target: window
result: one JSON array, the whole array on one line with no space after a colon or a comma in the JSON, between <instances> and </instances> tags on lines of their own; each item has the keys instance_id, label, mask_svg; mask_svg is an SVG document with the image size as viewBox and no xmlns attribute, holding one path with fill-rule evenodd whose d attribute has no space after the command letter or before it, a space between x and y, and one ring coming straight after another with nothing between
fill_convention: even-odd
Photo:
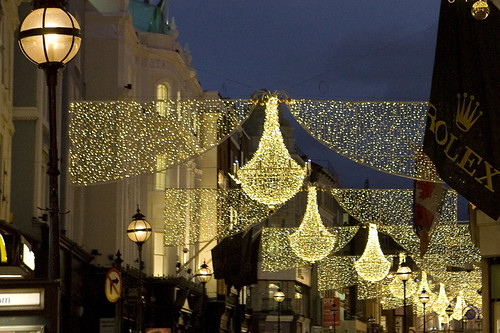
<instances>
[{"instance_id":1,"label":"window","mask_svg":"<svg viewBox=\"0 0 500 333\"><path fill-rule=\"evenodd\" d=\"M166 167L166 161L165 156L160 155L156 155L156 163L155 184L155 190L164 190L166 187L167 172Z\"/></svg>"},{"instance_id":2,"label":"window","mask_svg":"<svg viewBox=\"0 0 500 333\"><path fill-rule=\"evenodd\" d=\"M167 171L166 168L166 160L165 156L158 155L156 158L156 164L155 185L155 190L164 190L166 186ZM165 116L167 108L167 102L169 90L166 83L159 83L156 88L156 109L157 113L161 116Z\"/></svg>"},{"instance_id":3,"label":"window","mask_svg":"<svg viewBox=\"0 0 500 333\"><path fill-rule=\"evenodd\" d=\"M164 249L163 238L164 234L160 232L155 232L154 235L154 252L153 275L156 276L163 276L164 274L164 256L165 254Z\"/></svg>"},{"instance_id":4,"label":"window","mask_svg":"<svg viewBox=\"0 0 500 333\"><path fill-rule=\"evenodd\" d=\"M156 107L157 113L162 116L166 116L166 110L167 104L166 100L168 99L168 88L166 84L162 83L157 85L156 92L156 101L157 99Z\"/></svg>"}]
</instances>

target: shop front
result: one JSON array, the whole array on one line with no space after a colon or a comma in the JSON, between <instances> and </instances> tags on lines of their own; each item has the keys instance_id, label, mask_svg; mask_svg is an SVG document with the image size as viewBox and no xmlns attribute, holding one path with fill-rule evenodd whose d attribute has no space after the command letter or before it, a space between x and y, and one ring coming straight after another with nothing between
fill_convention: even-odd
<instances>
[{"instance_id":1,"label":"shop front","mask_svg":"<svg viewBox=\"0 0 500 333\"><path fill-rule=\"evenodd\" d=\"M2 281L0 284L0 332L21 333L30 332L48 332L53 324L51 321L57 318L57 307L51 306L51 300L57 293L58 288L55 283L36 281Z\"/></svg>"}]
</instances>

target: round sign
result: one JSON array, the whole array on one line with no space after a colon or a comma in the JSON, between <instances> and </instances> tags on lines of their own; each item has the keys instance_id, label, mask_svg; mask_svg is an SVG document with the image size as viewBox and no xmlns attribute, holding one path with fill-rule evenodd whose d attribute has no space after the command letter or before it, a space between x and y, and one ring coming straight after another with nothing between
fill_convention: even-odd
<instances>
[{"instance_id":1,"label":"round sign","mask_svg":"<svg viewBox=\"0 0 500 333\"><path fill-rule=\"evenodd\" d=\"M470 308L466 310L465 314L465 318L468 320L472 320L476 318L476 313L475 309L471 308Z\"/></svg>"},{"instance_id":2,"label":"round sign","mask_svg":"<svg viewBox=\"0 0 500 333\"><path fill-rule=\"evenodd\" d=\"M111 268L106 275L105 282L105 293L108 300L113 303L117 301L120 298L122 290L122 278L120 272L115 268Z\"/></svg>"}]
</instances>

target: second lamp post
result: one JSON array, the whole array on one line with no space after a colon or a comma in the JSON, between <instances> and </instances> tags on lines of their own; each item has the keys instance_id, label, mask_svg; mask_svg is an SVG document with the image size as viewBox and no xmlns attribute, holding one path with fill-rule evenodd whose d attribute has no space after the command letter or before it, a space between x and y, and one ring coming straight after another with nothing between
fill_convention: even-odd
<instances>
[{"instance_id":1,"label":"second lamp post","mask_svg":"<svg viewBox=\"0 0 500 333\"><path fill-rule=\"evenodd\" d=\"M411 276L411 270L407 264L405 259L405 261L400 265L396 273L398 278L403 282L403 333L407 333L407 325L406 304L406 283L409 279Z\"/></svg>"},{"instance_id":2,"label":"second lamp post","mask_svg":"<svg viewBox=\"0 0 500 333\"><path fill-rule=\"evenodd\" d=\"M196 276L199 281L202 285L202 332L206 332L206 305L205 301L206 293L206 284L212 277L212 273L208 266L204 261L197 273Z\"/></svg>"},{"instance_id":3,"label":"second lamp post","mask_svg":"<svg viewBox=\"0 0 500 333\"><path fill-rule=\"evenodd\" d=\"M429 301L430 297L428 293L427 293L425 289L423 289L421 294L419 295L419 299L423 306L423 333L426 333L426 303Z\"/></svg>"},{"instance_id":4,"label":"second lamp post","mask_svg":"<svg viewBox=\"0 0 500 333\"><path fill-rule=\"evenodd\" d=\"M284 292L280 289L279 289L274 293L273 297L274 299L278 304L278 333L280 333L281 329L280 317L281 315L281 303L285 300L285 296Z\"/></svg>"},{"instance_id":5,"label":"second lamp post","mask_svg":"<svg viewBox=\"0 0 500 333\"><path fill-rule=\"evenodd\" d=\"M139 270L137 308L137 332L142 333L143 329L143 293L142 272L143 268L142 261L142 245L150 238L152 231L151 225L145 220L145 216L141 214L139 208L137 208L137 213L133 217L130 223L127 228L127 234L128 238L137 244L139 257Z\"/></svg>"}]
</instances>

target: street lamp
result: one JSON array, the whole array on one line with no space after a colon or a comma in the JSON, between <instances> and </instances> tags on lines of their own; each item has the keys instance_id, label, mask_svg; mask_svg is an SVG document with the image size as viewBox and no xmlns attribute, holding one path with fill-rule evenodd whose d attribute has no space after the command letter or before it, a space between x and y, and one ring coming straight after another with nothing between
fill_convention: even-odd
<instances>
[{"instance_id":1,"label":"street lamp","mask_svg":"<svg viewBox=\"0 0 500 333\"><path fill-rule=\"evenodd\" d=\"M334 333L336 333L336 316L339 312L339 309L335 302L333 303L330 311L333 317L333 327Z\"/></svg>"},{"instance_id":2,"label":"street lamp","mask_svg":"<svg viewBox=\"0 0 500 333\"><path fill-rule=\"evenodd\" d=\"M52 308L59 309L60 265L59 193L58 178L60 173L58 163L57 140L56 97L57 73L79 52L81 41L81 33L79 24L75 18L64 9L65 1L61 0L35 1L36 7L25 18L20 26L18 37L18 43L21 50L28 59L39 66L45 72L48 94L49 134L50 132L48 169L49 183L49 199L50 205L48 209L50 218L49 237L49 259L48 280L57 284L57 290ZM52 323L51 331L59 332L58 309Z\"/></svg>"},{"instance_id":3,"label":"street lamp","mask_svg":"<svg viewBox=\"0 0 500 333\"><path fill-rule=\"evenodd\" d=\"M419 299L423 306L423 333L426 333L426 308L425 310L426 304L430 298L429 294L427 293L425 289L423 289L421 294L419 295Z\"/></svg>"},{"instance_id":4,"label":"street lamp","mask_svg":"<svg viewBox=\"0 0 500 333\"><path fill-rule=\"evenodd\" d=\"M278 304L278 333L280 333L281 329L280 325L281 307L281 303L285 300L285 296L284 292L280 289L279 289L274 293L273 297L274 299Z\"/></svg>"},{"instance_id":5,"label":"street lamp","mask_svg":"<svg viewBox=\"0 0 500 333\"><path fill-rule=\"evenodd\" d=\"M375 322L375 318L372 316L370 316L367 320L369 324L370 331L373 332L373 323Z\"/></svg>"},{"instance_id":6,"label":"street lamp","mask_svg":"<svg viewBox=\"0 0 500 333\"><path fill-rule=\"evenodd\" d=\"M205 320L206 316L205 309L205 304L206 284L212 277L212 273L208 266L204 261L197 273L196 276L199 281L202 285L203 294L202 297L203 324L203 328L202 329L204 333L205 331L205 326L206 324Z\"/></svg>"},{"instance_id":7,"label":"street lamp","mask_svg":"<svg viewBox=\"0 0 500 333\"><path fill-rule=\"evenodd\" d=\"M142 272L143 268L142 261L142 247L145 242L150 238L152 231L151 225L145 220L145 216L141 213L139 208L137 208L137 213L133 216L131 221L127 228L127 235L131 241L137 244L139 256L139 279L138 283L137 314L137 332L142 332L143 326L143 295Z\"/></svg>"},{"instance_id":8,"label":"street lamp","mask_svg":"<svg viewBox=\"0 0 500 333\"><path fill-rule=\"evenodd\" d=\"M411 270L407 264L406 261L402 262L396 273L397 277L403 282L403 322L403 333L407 333L407 328L406 307L406 283L410 277L411 275Z\"/></svg>"},{"instance_id":9,"label":"street lamp","mask_svg":"<svg viewBox=\"0 0 500 333\"><path fill-rule=\"evenodd\" d=\"M451 315L452 315L454 311L452 306L453 305L449 304L445 311L448 316L448 332L450 332L451 326Z\"/></svg>"}]
</instances>

